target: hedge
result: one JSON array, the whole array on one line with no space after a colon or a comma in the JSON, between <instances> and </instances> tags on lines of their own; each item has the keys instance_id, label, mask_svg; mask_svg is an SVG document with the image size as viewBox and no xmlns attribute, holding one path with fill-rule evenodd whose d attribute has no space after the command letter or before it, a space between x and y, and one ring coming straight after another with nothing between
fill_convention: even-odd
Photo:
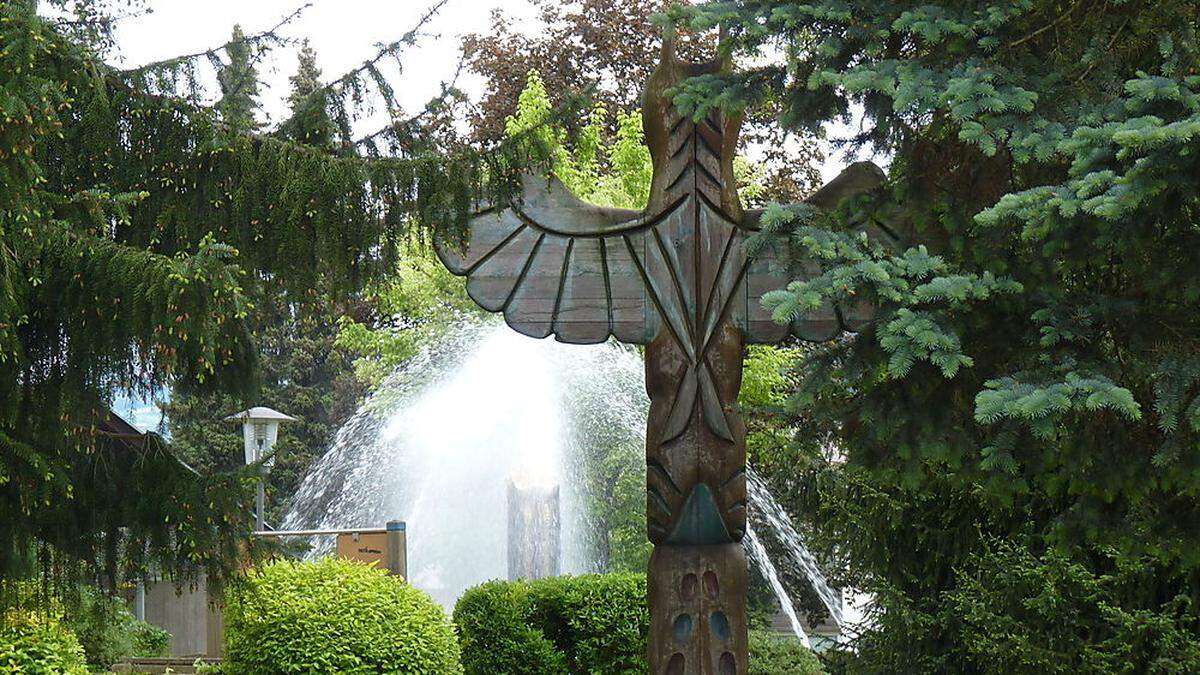
<instances>
[{"instance_id":1,"label":"hedge","mask_svg":"<svg viewBox=\"0 0 1200 675\"><path fill-rule=\"evenodd\" d=\"M614 674L646 673L646 636L650 621L646 608L646 577L641 574L595 574L584 577L562 577L532 581L495 581L467 590L455 607L454 618L462 637L463 666L468 675L594 673Z\"/></svg>"},{"instance_id":2,"label":"hedge","mask_svg":"<svg viewBox=\"0 0 1200 675\"><path fill-rule=\"evenodd\" d=\"M784 636L764 631L750 631L750 656L747 675L778 675L785 673L792 675L818 675L825 672L817 656L797 639L791 636Z\"/></svg>"},{"instance_id":3,"label":"hedge","mask_svg":"<svg viewBox=\"0 0 1200 675\"><path fill-rule=\"evenodd\" d=\"M529 582L492 581L468 590L456 604L453 618L460 632L464 670L467 675L509 675L620 674L645 673L648 669L645 657L649 618L644 575L627 573L553 578ZM749 674L754 675L811 675L823 672L816 656L796 639L751 631Z\"/></svg>"},{"instance_id":4,"label":"hedge","mask_svg":"<svg viewBox=\"0 0 1200 675\"><path fill-rule=\"evenodd\" d=\"M0 673L7 674L42 675L84 675L88 673L83 649L75 635L55 618L39 612L20 610L10 610L0 617Z\"/></svg>"},{"instance_id":5,"label":"hedge","mask_svg":"<svg viewBox=\"0 0 1200 675\"><path fill-rule=\"evenodd\" d=\"M400 673L454 675L462 673L459 648L453 628L438 605L422 592L370 565L331 558L313 562L279 561L252 569L245 578L230 585L226 593L224 673L231 675L269 673Z\"/></svg>"},{"instance_id":6,"label":"hedge","mask_svg":"<svg viewBox=\"0 0 1200 675\"><path fill-rule=\"evenodd\" d=\"M645 605L646 588L644 574L610 574L552 578L529 582L493 581L468 590L457 603L453 616L461 634L464 670L468 675L594 673L614 674L647 672L644 641L650 620Z\"/></svg>"},{"instance_id":7,"label":"hedge","mask_svg":"<svg viewBox=\"0 0 1200 675\"><path fill-rule=\"evenodd\" d=\"M550 578L531 583L529 590L529 617L565 656L570 673L645 673L648 669L645 656L645 642L649 627L649 614L645 605L646 589L645 575L640 574L619 573L613 574Z\"/></svg>"},{"instance_id":8,"label":"hedge","mask_svg":"<svg viewBox=\"0 0 1200 675\"><path fill-rule=\"evenodd\" d=\"M468 675L495 674L517 672L533 675L553 675L566 672L566 658L539 628L530 625L526 613L529 603L529 590L526 584L494 581L469 589L457 602L454 612L454 621L459 630L464 670Z\"/></svg>"}]
</instances>

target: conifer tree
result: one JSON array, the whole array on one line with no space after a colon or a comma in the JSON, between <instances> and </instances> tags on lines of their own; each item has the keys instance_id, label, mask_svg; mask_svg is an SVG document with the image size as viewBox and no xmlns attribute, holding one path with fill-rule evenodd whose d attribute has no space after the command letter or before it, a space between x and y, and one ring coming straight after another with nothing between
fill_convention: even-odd
<instances>
[{"instance_id":1,"label":"conifer tree","mask_svg":"<svg viewBox=\"0 0 1200 675\"><path fill-rule=\"evenodd\" d=\"M333 146L334 124L328 113L328 103L321 78L321 71L317 65L316 53L306 39L302 43L298 56L298 65L296 73L290 77L291 91L288 98L291 118L287 130L288 135L298 142L315 148L328 149Z\"/></svg>"},{"instance_id":2,"label":"conifer tree","mask_svg":"<svg viewBox=\"0 0 1200 675\"><path fill-rule=\"evenodd\" d=\"M195 468L208 472L227 470L241 463L241 441L237 428L222 418L249 405L265 405L285 411L298 419L277 442L275 465L266 477L268 502L267 523L276 524L289 506L288 498L307 472L309 465L324 452L337 429L353 412L364 388L355 378L350 354L336 348L337 325L333 319L343 315L359 301L357 292L333 299L322 293L293 293L276 278L262 277L245 289L257 310L247 323L259 351L259 386L252 400L223 393L197 395L177 391L165 407L174 451ZM278 134L316 151L332 152L335 128L328 114L326 92L313 50L306 39L298 53L298 70L291 78L290 117ZM258 111L257 104L247 114L252 119ZM315 207L317 198L314 194L308 205Z\"/></svg>"},{"instance_id":3,"label":"conifer tree","mask_svg":"<svg viewBox=\"0 0 1200 675\"><path fill-rule=\"evenodd\" d=\"M245 34L240 25L235 24L227 50L228 60L218 72L217 76L222 96L216 106L222 120L234 130L241 132L255 130L260 126L255 117L255 111L259 109L259 79L251 44L246 39Z\"/></svg>"},{"instance_id":4,"label":"conifer tree","mask_svg":"<svg viewBox=\"0 0 1200 675\"><path fill-rule=\"evenodd\" d=\"M832 554L843 556L842 579L876 593L876 616L840 666L851 672L1192 672L1200 669L1200 535L1200 376L1200 232L1196 226L1200 205L1200 56L1196 2L809 2L741 0L675 10L695 30L721 25L728 50L765 57L755 69L731 76L697 78L678 91L675 103L697 116L714 105L739 107L770 99L782 104L782 123L813 129L861 109L860 132L852 140L892 156L886 188L824 217L803 209L770 208L760 245L774 245L824 270L814 278L796 281L763 299L782 322L831 302L872 304L875 317L857 337L810 350L798 364L794 408L814 437L837 444L844 462L812 457L790 486ZM912 248L886 251L853 233L867 222L914 234Z\"/></svg>"},{"instance_id":5,"label":"conifer tree","mask_svg":"<svg viewBox=\"0 0 1200 675\"><path fill-rule=\"evenodd\" d=\"M287 301L310 296L326 303L347 298L391 265L406 228L454 227L476 209L477 201L512 198L515 174L530 160L511 145L480 151L465 147L452 154L390 157L332 154L282 137L235 128L253 121L253 95L237 87L228 69L223 80L225 112L198 103L209 98L195 72L224 53L253 70L253 51L279 41L271 29L205 52L122 71L101 61L91 41L31 12L25 3L0 3L0 228L0 605L9 581L23 574L105 576L114 584L154 566L184 583L202 571L216 582L235 570L249 526L249 484L239 472L200 477L170 456L159 439L114 432L105 412L117 390L150 397L170 386L176 392L253 396L259 349L254 336L255 298L265 280ZM366 63L324 85L339 119L351 120L360 106L392 91L373 64L396 55L413 40L414 31L381 47ZM352 127L338 124L338 140L353 147Z\"/></svg>"}]
</instances>

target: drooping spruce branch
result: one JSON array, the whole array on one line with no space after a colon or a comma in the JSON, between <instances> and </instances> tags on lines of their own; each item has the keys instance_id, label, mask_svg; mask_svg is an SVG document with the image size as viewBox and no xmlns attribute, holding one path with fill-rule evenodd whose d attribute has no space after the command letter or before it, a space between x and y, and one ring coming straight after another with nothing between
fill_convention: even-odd
<instances>
[{"instance_id":1,"label":"drooping spruce branch","mask_svg":"<svg viewBox=\"0 0 1200 675\"><path fill-rule=\"evenodd\" d=\"M178 55L125 69L119 69L117 72L125 76L129 76L147 71L173 69L183 64L201 60L210 61L238 44L254 47L264 45L276 45L284 43L286 39L279 33L282 29L300 18L304 12L312 7L313 2L307 2L283 17L272 27L243 37L239 40L230 40L218 46L186 54Z\"/></svg>"},{"instance_id":2,"label":"drooping spruce branch","mask_svg":"<svg viewBox=\"0 0 1200 675\"><path fill-rule=\"evenodd\" d=\"M531 139L449 153L423 152L404 157L366 157L314 148L274 134L236 132L211 109L175 94L167 78L156 88L146 74L126 77L22 7L0 4L0 174L0 393L0 578L26 572L46 542L89 575L103 569L142 568L151 561L184 578L206 568L212 579L231 568L244 527L245 485L237 475L195 480L155 461L160 450L145 446L113 450L98 437L96 420L119 387L149 393L168 383L198 390L234 390L252 383L254 349L245 326L257 283L278 280L286 297L346 297L386 267L400 237L462 221L481 203L515 195L515 174L541 160ZM104 452L119 454L137 470L104 472L118 465ZM168 499L156 487L171 486Z\"/></svg>"},{"instance_id":3,"label":"drooping spruce branch","mask_svg":"<svg viewBox=\"0 0 1200 675\"><path fill-rule=\"evenodd\" d=\"M304 98L293 105L296 110L303 110L312 106L333 107L335 121L343 143L354 144L354 134L351 126L355 109L361 105L368 86L372 86L383 101L391 119L398 124L402 121L402 109L395 97L394 88L379 69L380 64L391 57L403 69L400 56L404 50L415 44L422 31L438 14L449 0L437 0L422 14L411 28L398 38L390 42L380 44L374 54L350 70L318 87ZM286 134L290 125L295 124L293 116L279 125L279 131Z\"/></svg>"}]
</instances>

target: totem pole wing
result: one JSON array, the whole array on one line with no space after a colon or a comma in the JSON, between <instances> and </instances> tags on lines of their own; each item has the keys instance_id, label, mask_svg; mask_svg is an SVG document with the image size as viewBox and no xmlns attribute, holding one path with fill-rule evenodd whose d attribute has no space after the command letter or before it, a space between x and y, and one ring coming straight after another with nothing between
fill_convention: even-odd
<instances>
[{"instance_id":1,"label":"totem pole wing","mask_svg":"<svg viewBox=\"0 0 1200 675\"><path fill-rule=\"evenodd\" d=\"M814 261L807 270L789 273L782 268L774 251L768 249L749 261L744 284L740 290L745 293L745 301L739 303L741 312L735 312L734 321L743 331L748 342L761 343L773 343L781 341L790 334L806 341L826 341L843 333L858 331L873 315L872 308L864 303L853 306L827 306L794 321L789 325L781 325L772 319L771 312L762 306L761 298L767 292L784 288L790 281L807 273L815 276L821 271ZM872 162L858 162L851 165L835 178L807 199L806 203L824 210L833 209L846 198L875 189L885 180L886 174ZM890 244L898 244L897 237L892 232L872 227L867 235ZM747 211L743 223L748 229L757 229L761 211Z\"/></svg>"},{"instance_id":2,"label":"totem pole wing","mask_svg":"<svg viewBox=\"0 0 1200 675\"><path fill-rule=\"evenodd\" d=\"M524 181L522 200L510 207L483 212L468 223L465 242L452 242L440 237L434 244L440 259L452 273L467 277L467 292L483 309L503 313L507 323L517 331L539 339L553 334L559 341L571 343L599 343L612 336L626 343L646 344L655 337L659 316L645 286L642 264L646 232L653 225L638 211L600 207L581 201L555 177L529 176Z\"/></svg>"}]
</instances>

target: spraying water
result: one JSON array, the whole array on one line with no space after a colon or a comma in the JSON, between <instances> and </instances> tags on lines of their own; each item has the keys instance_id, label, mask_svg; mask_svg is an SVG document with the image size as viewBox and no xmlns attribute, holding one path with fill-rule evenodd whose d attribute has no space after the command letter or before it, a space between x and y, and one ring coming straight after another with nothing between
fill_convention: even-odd
<instances>
[{"instance_id":1,"label":"spraying water","mask_svg":"<svg viewBox=\"0 0 1200 675\"><path fill-rule=\"evenodd\" d=\"M640 453L648 400L644 392L641 360L637 353L614 344L581 346L531 340L499 323L468 324L429 348L386 379L336 435L333 444L301 484L284 519L283 529L377 526L393 518L408 521L409 581L448 607L470 586L507 576L508 482L525 487L559 488L562 573L599 572L580 478L585 447L617 447ZM328 553L331 542L320 542L315 554Z\"/></svg>"},{"instance_id":2,"label":"spraying water","mask_svg":"<svg viewBox=\"0 0 1200 675\"><path fill-rule=\"evenodd\" d=\"M767 551L752 525L748 525L744 539L746 552L751 564L755 565L770 585L793 631L805 647L812 648L811 643L801 623L794 605L779 576L777 568L771 561Z\"/></svg>"},{"instance_id":3,"label":"spraying water","mask_svg":"<svg viewBox=\"0 0 1200 675\"><path fill-rule=\"evenodd\" d=\"M464 322L461 328L431 346L388 377L340 430L325 455L317 462L294 495L282 529L318 529L370 527L395 519L408 521L409 580L449 609L466 588L507 575L507 492L509 483L559 490L562 573L573 574L603 571L594 543L598 533L586 510L584 463L595 448L617 449L632 466L644 467L644 434L648 407L642 361L637 352L614 343L582 346L525 338L502 324ZM840 596L829 585L789 519L758 476L748 470L748 493L751 514L786 551L782 563L809 580L840 626L842 618ZM798 614L757 531L748 528L746 544L750 560L770 584L797 637L809 644ZM333 541L319 541L312 555L329 554Z\"/></svg>"},{"instance_id":4,"label":"spraying water","mask_svg":"<svg viewBox=\"0 0 1200 675\"><path fill-rule=\"evenodd\" d=\"M812 553L805 546L790 517L767 488L762 478L747 466L747 487L750 510L756 520L760 520L780 544L785 554L778 564L790 566L809 582L836 624L840 626L845 622L841 593L831 587ZM790 599L786 593L777 593L786 613L792 618L796 613ZM772 567L772 572L778 577L778 571L764 552L764 564Z\"/></svg>"}]
</instances>

